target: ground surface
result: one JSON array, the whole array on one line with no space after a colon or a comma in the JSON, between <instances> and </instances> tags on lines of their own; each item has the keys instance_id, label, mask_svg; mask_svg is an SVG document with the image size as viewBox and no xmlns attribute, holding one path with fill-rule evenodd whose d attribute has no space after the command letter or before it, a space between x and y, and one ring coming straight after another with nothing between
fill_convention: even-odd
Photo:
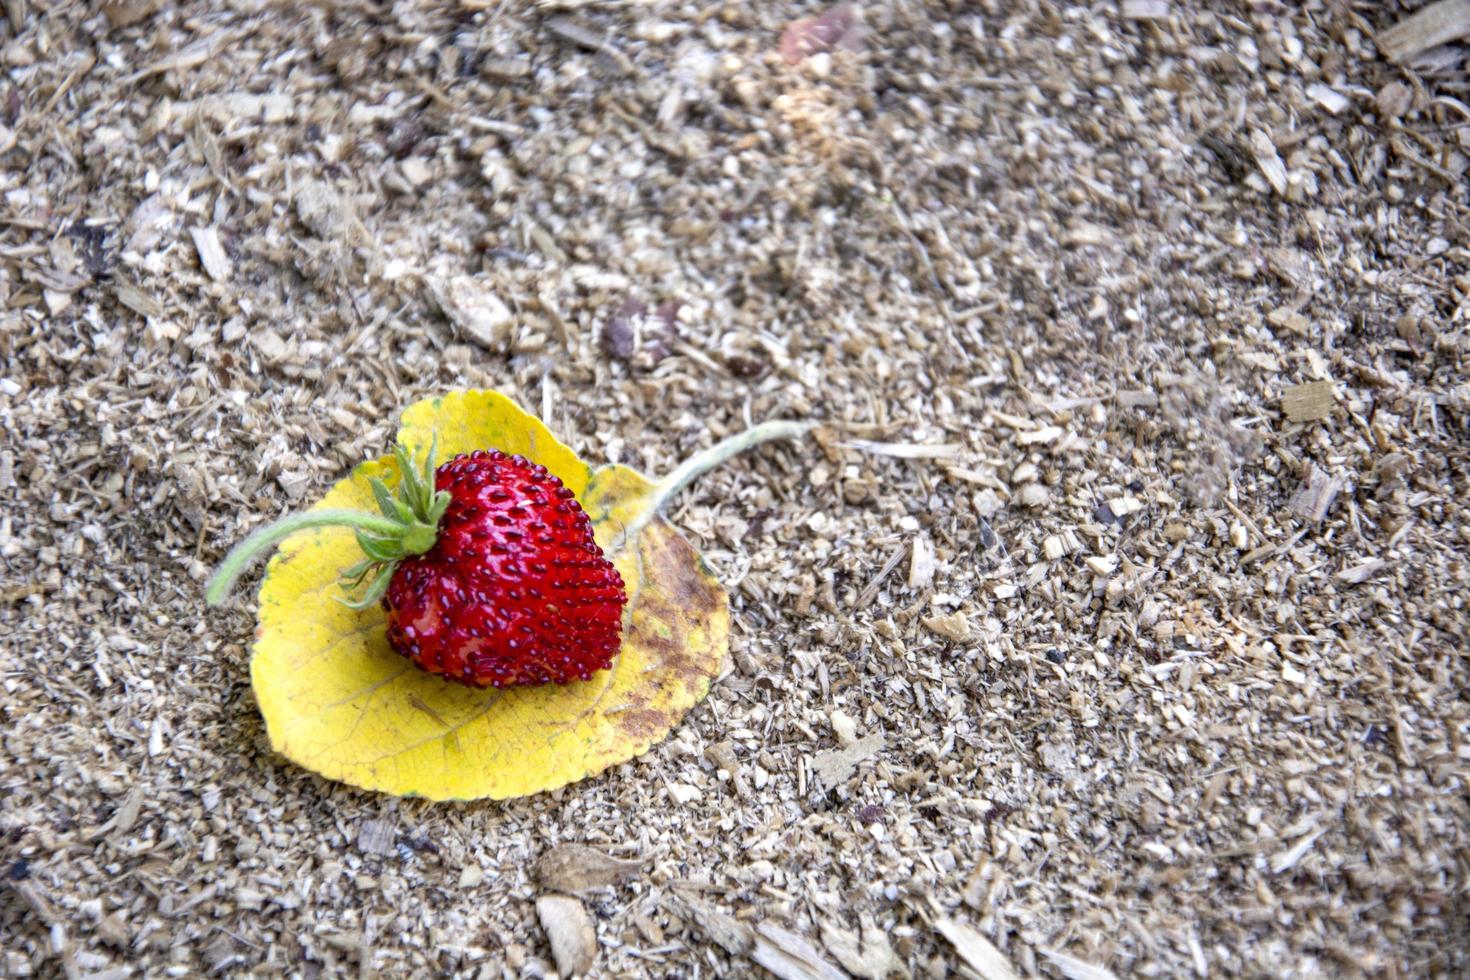
<instances>
[{"instance_id":1,"label":"ground surface","mask_svg":"<svg viewBox=\"0 0 1470 980\"><path fill-rule=\"evenodd\" d=\"M556 844L580 841L638 865L631 878L586 894L606 975L729 976L774 948L717 916L786 929L857 973L1002 975L975 946L983 934L1024 974L1094 976L1058 953L1126 976L1462 975L1470 968L1467 660L1467 232L1464 48L1432 50L1412 71L1388 64L1373 39L1413 5L1241 3L1138 20L1111 3L872 4L861 41L791 67L777 46L806 4L624 3L195 4L7 1L0 36L0 577L0 858L0 974L537 975L555 970L529 866ZM664 473L692 451L767 416L823 420L820 439L763 449L704 478L671 514L731 589L735 620L730 671L669 739L641 759L555 794L501 804L428 805L333 786L271 755L247 682L252 595L206 615L199 584L229 544L386 448L400 408L424 394L467 385L511 392L586 456ZM472 274L510 307L514 323L473 333L447 319L430 281ZM860 761L828 791L824 755L850 740Z\"/></svg>"}]
</instances>

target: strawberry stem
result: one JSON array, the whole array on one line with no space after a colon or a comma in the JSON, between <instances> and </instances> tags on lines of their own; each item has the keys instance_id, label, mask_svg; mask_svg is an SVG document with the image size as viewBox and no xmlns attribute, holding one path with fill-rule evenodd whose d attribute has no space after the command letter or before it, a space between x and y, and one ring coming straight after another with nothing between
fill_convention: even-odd
<instances>
[{"instance_id":1,"label":"strawberry stem","mask_svg":"<svg viewBox=\"0 0 1470 980\"><path fill-rule=\"evenodd\" d=\"M253 533L231 551L212 576L206 588L206 600L210 606L221 604L235 581L251 560L259 554L272 548L286 538L302 530L323 527L346 527L380 535L396 535L401 531L402 525L385 517L351 510L321 510L292 515ZM432 535L433 527L427 529Z\"/></svg>"},{"instance_id":2,"label":"strawberry stem","mask_svg":"<svg viewBox=\"0 0 1470 980\"><path fill-rule=\"evenodd\" d=\"M759 424L726 439L690 458L655 484L653 512L660 510L665 503L704 473L737 455L764 442L798 438L814 427L814 423L775 420Z\"/></svg>"},{"instance_id":3,"label":"strawberry stem","mask_svg":"<svg viewBox=\"0 0 1470 980\"><path fill-rule=\"evenodd\" d=\"M287 517L252 534L230 552L206 585L206 602L213 607L221 603L240 574L252 559L298 531L319 527L343 527L353 529L366 559L343 572L342 581L349 593L366 581L370 583L364 594L346 604L357 609L366 608L381 599L400 560L430 551L437 541L439 522L451 502L449 493L435 490L435 439L421 467L403 446L395 451L399 477L396 497L378 476L368 481L382 515L342 509L312 511Z\"/></svg>"}]
</instances>

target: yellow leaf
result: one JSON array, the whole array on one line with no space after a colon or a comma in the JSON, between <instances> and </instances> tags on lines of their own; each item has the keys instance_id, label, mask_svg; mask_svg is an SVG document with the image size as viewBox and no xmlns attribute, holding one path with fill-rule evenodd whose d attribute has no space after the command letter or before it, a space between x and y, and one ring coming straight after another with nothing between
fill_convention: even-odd
<instances>
[{"instance_id":1,"label":"yellow leaf","mask_svg":"<svg viewBox=\"0 0 1470 980\"><path fill-rule=\"evenodd\" d=\"M515 797L563 786L635 757L662 739L707 692L728 651L729 598L690 544L655 512L657 486L626 466L591 468L552 435L541 422L495 391L468 391L416 403L404 412L398 442L420 452L436 437L440 460L475 449L495 448L540 462L570 486L593 520L597 539L622 574L629 596L621 651L612 668L573 684L476 691L419 670L388 646L381 609L355 611L339 602L338 574L361 557L351 530L336 528L306 530L287 539L271 562L260 592L259 631L251 666L252 681L273 747L289 759L332 779L370 789L437 800ZM399 477L391 455L360 466L313 508L375 509L368 478L379 475L392 487Z\"/></svg>"}]
</instances>

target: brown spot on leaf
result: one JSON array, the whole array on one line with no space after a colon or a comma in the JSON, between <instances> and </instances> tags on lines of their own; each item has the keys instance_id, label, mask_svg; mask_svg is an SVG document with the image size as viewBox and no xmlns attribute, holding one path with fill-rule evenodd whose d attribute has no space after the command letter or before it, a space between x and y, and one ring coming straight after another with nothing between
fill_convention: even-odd
<instances>
[{"instance_id":1,"label":"brown spot on leaf","mask_svg":"<svg viewBox=\"0 0 1470 980\"><path fill-rule=\"evenodd\" d=\"M647 649L663 670L675 676L681 684L692 686L712 680L720 665L703 662L691 651L687 635L688 629L708 629L714 620L728 616L728 598L721 587L704 569L694 548L666 522L659 520L645 530L639 542L644 578L658 583L658 588L640 591L639 606L630 625L635 642ZM659 632L660 623L669 628L668 635Z\"/></svg>"},{"instance_id":2,"label":"brown spot on leaf","mask_svg":"<svg viewBox=\"0 0 1470 980\"><path fill-rule=\"evenodd\" d=\"M674 721L668 713L649 708L634 708L621 712L615 716L618 727L630 738L641 741L661 736L669 731Z\"/></svg>"}]
</instances>

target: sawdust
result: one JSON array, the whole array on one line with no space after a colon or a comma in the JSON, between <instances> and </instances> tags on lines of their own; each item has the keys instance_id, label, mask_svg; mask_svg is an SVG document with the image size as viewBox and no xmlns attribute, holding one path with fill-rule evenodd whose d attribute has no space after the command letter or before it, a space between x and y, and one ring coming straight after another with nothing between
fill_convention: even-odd
<instances>
[{"instance_id":1,"label":"sawdust","mask_svg":"<svg viewBox=\"0 0 1470 980\"><path fill-rule=\"evenodd\" d=\"M795 974L1124 976L1461 975L1470 970L1467 615L1470 86L1456 0L1387 35L1421 5L1106 3L877 4L827 15L815 4L203 4L6 0L0 20L0 434L0 972L9 975L548 975L561 964L611 976ZM229 544L383 451L404 404L465 385L509 391L588 457L663 473L695 449L768 416L823 421L812 443L767 448L705 477L672 513L733 593L732 667L666 743L592 781L511 804L441 806L350 791L272 757L248 688L251 605L205 615L199 585ZM541 924L570 921L531 877L537 858L570 842L638 864L637 873L589 889L555 950ZM884 747L828 787L810 760L843 749L835 719ZM448 282L495 299L469 319L433 285Z\"/></svg>"}]
</instances>

